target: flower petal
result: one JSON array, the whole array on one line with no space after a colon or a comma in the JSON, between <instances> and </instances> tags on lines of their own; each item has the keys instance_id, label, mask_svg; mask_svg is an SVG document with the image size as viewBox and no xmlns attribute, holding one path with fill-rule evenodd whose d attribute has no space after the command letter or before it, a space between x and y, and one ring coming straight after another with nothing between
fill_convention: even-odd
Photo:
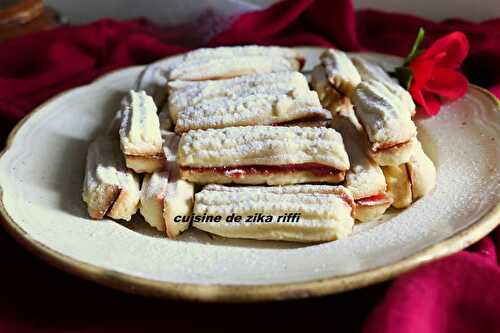
<instances>
[{"instance_id":1,"label":"flower petal","mask_svg":"<svg viewBox=\"0 0 500 333\"><path fill-rule=\"evenodd\" d=\"M420 107L416 108L422 113L422 112L428 116L432 116L436 115L439 111L441 103L438 97L431 93L427 92L423 92L414 85L410 86L410 93L416 103Z\"/></svg>"},{"instance_id":2,"label":"flower petal","mask_svg":"<svg viewBox=\"0 0 500 333\"><path fill-rule=\"evenodd\" d=\"M421 105L425 104L425 101L423 97L421 89L416 85L412 83L409 89L409 91L413 99L417 104Z\"/></svg>"},{"instance_id":3,"label":"flower petal","mask_svg":"<svg viewBox=\"0 0 500 333\"><path fill-rule=\"evenodd\" d=\"M440 58L436 64L443 67L454 68L458 68L466 57L469 51L469 43L467 37L461 32L453 32L437 40L415 60L419 59L422 61L432 59Z\"/></svg>"},{"instance_id":4,"label":"flower petal","mask_svg":"<svg viewBox=\"0 0 500 333\"><path fill-rule=\"evenodd\" d=\"M424 85L422 89L429 92L434 93L444 98L451 100L455 100L463 96L466 92L468 88L468 80L461 73L457 71L439 67L433 68L431 77Z\"/></svg>"},{"instance_id":5,"label":"flower petal","mask_svg":"<svg viewBox=\"0 0 500 333\"><path fill-rule=\"evenodd\" d=\"M434 94L426 92L423 92L423 96L426 104L424 110L426 114L430 116L434 116L438 114L440 110L442 103L438 96Z\"/></svg>"},{"instance_id":6,"label":"flower petal","mask_svg":"<svg viewBox=\"0 0 500 333\"><path fill-rule=\"evenodd\" d=\"M431 77L434 65L433 60L417 60L418 58L411 63L407 66L412 70L413 76L412 82L422 88Z\"/></svg>"}]
</instances>

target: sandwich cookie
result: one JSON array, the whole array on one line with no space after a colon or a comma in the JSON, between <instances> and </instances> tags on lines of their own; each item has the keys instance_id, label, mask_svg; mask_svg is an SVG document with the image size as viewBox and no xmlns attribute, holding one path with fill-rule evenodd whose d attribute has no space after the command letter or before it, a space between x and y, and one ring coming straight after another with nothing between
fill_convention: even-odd
<instances>
[{"instance_id":1,"label":"sandwich cookie","mask_svg":"<svg viewBox=\"0 0 500 333\"><path fill-rule=\"evenodd\" d=\"M115 137L109 136L98 137L90 146L87 155L86 167L82 198L87 203L89 216L95 219L101 219L106 215L115 219L121 219L129 221L131 217L137 210L140 196L139 177L126 167L124 158L120 150L119 143Z\"/></svg>"},{"instance_id":2,"label":"sandwich cookie","mask_svg":"<svg viewBox=\"0 0 500 333\"><path fill-rule=\"evenodd\" d=\"M177 158L183 179L196 183L207 184L211 183L222 184L230 183L279 185L312 182L338 183L344 179L345 172L349 169L349 160L340 134L333 129L327 128L315 128L260 126L248 126L246 127L230 127L222 129L195 130L183 134L180 140Z\"/></svg>"},{"instance_id":3,"label":"sandwich cookie","mask_svg":"<svg viewBox=\"0 0 500 333\"><path fill-rule=\"evenodd\" d=\"M196 194L193 212L193 216L206 216L219 217L220 222L193 222L194 227L204 231L224 237L302 242L320 242L333 240L347 236L352 233L354 222L352 215L354 204L350 192L341 186L315 185L300 185L269 187L252 186L248 187L230 187L218 185L206 185L202 191ZM235 215L239 217L238 222L234 220Z\"/></svg>"}]
</instances>

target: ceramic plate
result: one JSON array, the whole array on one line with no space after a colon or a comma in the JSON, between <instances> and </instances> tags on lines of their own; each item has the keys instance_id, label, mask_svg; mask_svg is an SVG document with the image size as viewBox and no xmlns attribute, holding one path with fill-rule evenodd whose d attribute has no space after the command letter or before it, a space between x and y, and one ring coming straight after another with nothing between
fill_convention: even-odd
<instances>
[{"instance_id":1,"label":"ceramic plate","mask_svg":"<svg viewBox=\"0 0 500 333\"><path fill-rule=\"evenodd\" d=\"M482 89L472 85L464 98L446 106L437 117L418 121L419 135L425 149L437 166L437 189L405 210L391 212L381 221L356 226L354 235L338 241L314 245L225 239L190 230L177 240L170 240L147 226L139 215L131 223L119 223L111 220L93 221L87 218L86 208L80 196L87 148L91 140L103 129L118 107L121 96L138 82L147 83L148 79L141 74L145 67L132 67L112 73L89 85L69 91L40 106L14 129L0 161L1 210L6 228L25 246L57 267L114 288L154 296L206 300L247 301L286 299L328 294L356 288L388 279L423 263L460 250L490 232L500 221L500 207L499 202L500 116L498 100ZM320 49L306 47L308 69L315 63ZM377 55L367 55L389 68L399 59ZM153 68L168 66L176 57L156 63Z\"/></svg>"}]
</instances>

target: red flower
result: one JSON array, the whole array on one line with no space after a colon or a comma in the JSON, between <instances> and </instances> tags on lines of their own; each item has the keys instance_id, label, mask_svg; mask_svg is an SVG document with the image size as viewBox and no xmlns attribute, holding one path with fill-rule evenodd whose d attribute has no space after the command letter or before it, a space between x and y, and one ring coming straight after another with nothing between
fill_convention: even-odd
<instances>
[{"instance_id":1,"label":"red flower","mask_svg":"<svg viewBox=\"0 0 500 333\"><path fill-rule=\"evenodd\" d=\"M452 101L461 97L466 93L468 86L468 80L457 70L467 55L469 50L469 44L466 36L460 32L453 32L442 38L437 40L433 45L416 57L407 64L412 73L409 91L415 101L427 115L432 116L437 114L444 100Z\"/></svg>"}]
</instances>

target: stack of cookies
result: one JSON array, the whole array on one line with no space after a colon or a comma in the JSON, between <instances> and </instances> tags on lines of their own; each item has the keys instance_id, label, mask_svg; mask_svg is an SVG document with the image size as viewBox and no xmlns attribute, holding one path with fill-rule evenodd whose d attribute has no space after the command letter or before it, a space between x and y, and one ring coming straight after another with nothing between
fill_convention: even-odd
<instances>
[{"instance_id":1,"label":"stack of cookies","mask_svg":"<svg viewBox=\"0 0 500 333\"><path fill-rule=\"evenodd\" d=\"M342 134L350 159L351 167L346 176L345 184L351 191L356 202L356 218L361 221L367 221L379 218L390 205L399 208L408 207L413 201L425 195L435 187L436 171L432 162L424 152L417 138L417 129L412 119L415 114L415 105L410 94L404 89L378 65L367 61L358 56L349 57L343 52L336 50L327 50L320 56L320 64L315 67L312 74L311 85L317 91L324 106L330 110L333 117L332 126Z\"/></svg>"},{"instance_id":2,"label":"stack of cookies","mask_svg":"<svg viewBox=\"0 0 500 333\"><path fill-rule=\"evenodd\" d=\"M193 223L194 227L224 237L314 242L334 240L351 234L355 220L366 221L379 218L389 206L406 207L414 200L430 191L434 185L435 173L434 167L416 138L416 128L411 118L416 109L409 94L392 80L381 68L360 58L351 59L341 51L327 50L321 57L321 63L314 69L310 86L305 76L299 72L305 60L297 50L280 47L243 46L202 49L185 54L179 62L164 72L164 91L167 97L154 99L143 91L129 91L106 134L96 139L89 148L83 195L90 217L98 219L105 217L128 220L138 209L148 224L174 238L191 225L183 217L191 215L207 215L222 216L220 222ZM245 223L245 217L255 215L282 216L290 213L300 213L300 220L294 223ZM226 216L242 215L243 222L227 222Z\"/></svg>"}]
</instances>

